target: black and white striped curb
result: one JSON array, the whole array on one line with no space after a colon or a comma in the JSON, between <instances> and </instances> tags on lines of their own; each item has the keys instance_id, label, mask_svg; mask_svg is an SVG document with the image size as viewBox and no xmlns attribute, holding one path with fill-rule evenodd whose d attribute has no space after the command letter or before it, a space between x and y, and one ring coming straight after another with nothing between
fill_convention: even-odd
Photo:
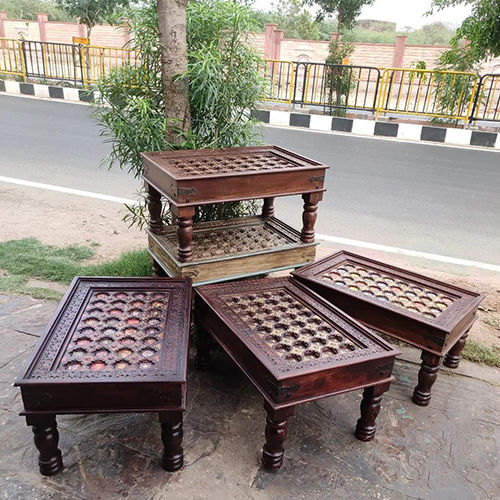
<instances>
[{"instance_id":1,"label":"black and white striped curb","mask_svg":"<svg viewBox=\"0 0 500 500\"><path fill-rule=\"evenodd\" d=\"M464 129L437 127L416 124L384 122L364 119L341 118L314 114L305 114L276 110L252 110L251 114L255 118L270 125L300 127L312 130L350 133L367 136L379 136L418 141L427 141L454 145L487 147L488 148L500 149L500 133L479 131ZM24 83L11 80L0 80L0 92L21 95L84 103L93 103L98 91L30 83Z\"/></svg>"},{"instance_id":2,"label":"black and white striped curb","mask_svg":"<svg viewBox=\"0 0 500 500\"><path fill-rule=\"evenodd\" d=\"M19 82L11 80L0 80L0 92L4 92L8 94L31 96L42 98L48 98L57 99L74 102L79 102L90 103L95 101L95 91L66 87L45 85L41 84Z\"/></svg>"},{"instance_id":3,"label":"black and white striped curb","mask_svg":"<svg viewBox=\"0 0 500 500\"><path fill-rule=\"evenodd\" d=\"M314 130L350 133L367 136L379 136L418 141L426 141L466 146L477 146L500 149L500 133L469 130L470 129L447 128L405 123L394 123L370 120L333 117L324 115L295 113L286 111L272 110L253 110L251 114L254 118L271 125L301 127Z\"/></svg>"}]
</instances>

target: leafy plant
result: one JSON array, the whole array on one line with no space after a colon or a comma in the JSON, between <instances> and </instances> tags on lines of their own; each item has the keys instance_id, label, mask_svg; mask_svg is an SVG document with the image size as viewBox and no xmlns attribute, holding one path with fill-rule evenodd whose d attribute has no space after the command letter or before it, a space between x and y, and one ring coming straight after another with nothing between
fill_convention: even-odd
<instances>
[{"instance_id":1,"label":"leafy plant","mask_svg":"<svg viewBox=\"0 0 500 500\"><path fill-rule=\"evenodd\" d=\"M141 152L180 149L219 148L255 144L261 139L261 127L250 116L250 111L264 94L265 82L258 72L259 56L247 43L248 32L255 28L249 7L229 0L190 1L187 8L188 38L188 71L176 78L188 79L190 92L191 130L187 133L178 131L179 140L175 145L166 141L165 103L161 77L161 64L156 3L151 1L130 13L129 28L134 36L128 46L139 54L137 62L117 69L97 83L99 94L95 109L95 115L101 127L101 134L111 145L111 153L102 163L110 168L117 166L139 177L142 173ZM194 217L195 221L234 217L255 213L257 208L254 202L199 207ZM139 203L129 207L125 220L132 224L144 225L147 211L143 194ZM165 223L170 224L170 213L167 208L163 215Z\"/></svg>"},{"instance_id":2,"label":"leafy plant","mask_svg":"<svg viewBox=\"0 0 500 500\"><path fill-rule=\"evenodd\" d=\"M336 116L345 116L347 100L350 93L356 86L357 81L350 67L342 65L342 61L353 53L354 49L354 45L350 43L340 42L334 39L329 46L329 53L326 59L324 82L327 99L330 109L335 109Z\"/></svg>"},{"instance_id":3,"label":"leafy plant","mask_svg":"<svg viewBox=\"0 0 500 500\"><path fill-rule=\"evenodd\" d=\"M130 0L56 0L57 6L75 18L78 17L82 23L86 25L87 31L87 38L89 38L93 27L97 24L105 22L112 23L121 22L121 19L117 19L115 16L118 10L126 8L130 5Z\"/></svg>"}]
</instances>

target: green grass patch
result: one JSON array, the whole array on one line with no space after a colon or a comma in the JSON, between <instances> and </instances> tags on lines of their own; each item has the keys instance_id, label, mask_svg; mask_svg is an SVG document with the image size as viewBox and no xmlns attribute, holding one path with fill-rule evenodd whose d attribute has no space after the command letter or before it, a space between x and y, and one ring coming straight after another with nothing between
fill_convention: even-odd
<instances>
[{"instance_id":1,"label":"green grass patch","mask_svg":"<svg viewBox=\"0 0 500 500\"><path fill-rule=\"evenodd\" d=\"M500 367L500 348L496 347L488 347L474 340L467 340L463 351L462 352L462 358L471 361L476 362L495 367Z\"/></svg>"},{"instance_id":2,"label":"green grass patch","mask_svg":"<svg viewBox=\"0 0 500 500\"><path fill-rule=\"evenodd\" d=\"M489 316L485 318L484 317L483 322L494 328L499 329L500 329L500 319L495 316Z\"/></svg>"},{"instance_id":3,"label":"green grass patch","mask_svg":"<svg viewBox=\"0 0 500 500\"><path fill-rule=\"evenodd\" d=\"M51 299L59 299L62 294L57 291L39 287L31 287L27 285L30 278L67 284L77 275L86 276L152 276L152 269L148 254L146 250L131 251L123 254L117 259L99 264L84 264L88 259L95 255L95 249L84 246L76 246L58 247L50 245L45 245L33 238L27 238L19 240L12 240L0 243L0 268L9 274L5 276L0 276L0 292L30 295L36 298Z\"/></svg>"}]
</instances>

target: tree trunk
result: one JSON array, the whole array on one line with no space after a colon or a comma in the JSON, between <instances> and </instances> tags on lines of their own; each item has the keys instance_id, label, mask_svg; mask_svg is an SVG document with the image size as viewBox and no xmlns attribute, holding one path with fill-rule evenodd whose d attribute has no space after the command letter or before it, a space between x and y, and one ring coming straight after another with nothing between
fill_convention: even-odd
<instances>
[{"instance_id":1,"label":"tree trunk","mask_svg":"<svg viewBox=\"0 0 500 500\"><path fill-rule=\"evenodd\" d=\"M157 0L158 18L162 60L162 74L165 104L165 113L167 122L166 133L166 140L170 143L179 143L183 141L183 137L179 135L179 131L186 132L190 129L189 89L187 80L174 80L178 75L184 73L187 69L186 10L187 0Z\"/></svg>"}]
</instances>

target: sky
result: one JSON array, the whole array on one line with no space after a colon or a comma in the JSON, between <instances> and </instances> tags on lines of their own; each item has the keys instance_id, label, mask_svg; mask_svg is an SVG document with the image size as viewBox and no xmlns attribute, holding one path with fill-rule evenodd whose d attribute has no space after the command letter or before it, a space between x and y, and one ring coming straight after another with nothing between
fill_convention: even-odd
<instances>
[{"instance_id":1,"label":"sky","mask_svg":"<svg viewBox=\"0 0 500 500\"><path fill-rule=\"evenodd\" d=\"M443 22L451 25L455 28L459 26L464 19L470 14L471 7L468 5L448 8L436 13L432 16L423 15L429 10L432 0L375 0L373 5L364 7L359 19L367 19L391 21L397 23L397 31L407 26L417 29L423 25L435 22ZM270 0L256 0L253 7L260 10L268 10L271 4Z\"/></svg>"}]
</instances>

